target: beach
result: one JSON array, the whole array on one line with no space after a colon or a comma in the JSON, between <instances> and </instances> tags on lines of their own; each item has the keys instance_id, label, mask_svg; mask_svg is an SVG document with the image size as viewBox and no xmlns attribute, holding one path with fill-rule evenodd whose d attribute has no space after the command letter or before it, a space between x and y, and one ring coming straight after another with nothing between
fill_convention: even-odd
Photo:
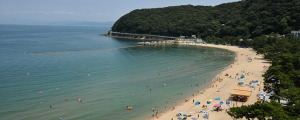
<instances>
[{"instance_id":1,"label":"beach","mask_svg":"<svg viewBox=\"0 0 300 120\"><path fill-rule=\"evenodd\" d=\"M236 57L234 63L230 65L226 68L218 75L212 80L211 84L201 91L195 91L192 96L183 100L172 108L168 108L163 112L153 116L150 120L174 120L184 118L184 113L187 117L188 115L187 120L203 119L222 120L229 120L233 119L226 112L230 107L246 105L253 104L258 101L258 95L263 89L263 75L270 65L268 61L264 60L261 55L257 55L255 51L251 48L240 48L236 46L217 45L207 44L189 44L191 45L195 45L207 47L213 47L217 48L226 49L234 52ZM239 80L238 79L242 74L245 78L243 80L245 83L242 85L244 86L254 80L258 80L258 82L251 84L255 87L251 89L252 91L246 102L239 102L233 101L230 97L233 90L238 84ZM221 105L222 111L213 111L215 105L221 102L225 103ZM200 105L195 105L195 102L200 102ZM230 102L230 104L225 104L226 100ZM216 100L216 96L220 98L220 100ZM208 101L211 101L211 103L207 104ZM203 106L207 106L206 108L202 108ZM177 115L181 114L181 116Z\"/></svg>"}]
</instances>

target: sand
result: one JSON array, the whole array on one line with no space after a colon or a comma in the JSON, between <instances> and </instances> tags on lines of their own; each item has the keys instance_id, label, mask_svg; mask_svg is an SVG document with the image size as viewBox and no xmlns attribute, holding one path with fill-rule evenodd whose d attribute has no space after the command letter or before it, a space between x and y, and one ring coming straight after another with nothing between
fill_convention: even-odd
<instances>
[{"instance_id":1,"label":"sand","mask_svg":"<svg viewBox=\"0 0 300 120\"><path fill-rule=\"evenodd\" d=\"M251 48L240 48L236 46L217 45L207 44L193 44L200 46L220 48L229 50L235 52L236 56L234 63L230 65L219 74L218 77L213 80L211 85L204 89L202 93L195 90L195 95L189 98L185 98L189 101L181 100L184 102L179 103L172 108L170 108L164 112L157 115L149 119L152 120L176 120L180 118L175 115L182 111L182 114L192 115L189 117L187 117L187 120L196 120L196 119L200 120L204 119L205 113L199 113L199 111L203 111L208 112L209 119L214 120L233 120L226 112L230 107L243 105L254 104L258 99L257 95L263 88L263 79L262 75L267 69L270 65L267 60L263 60L261 55L256 55L256 52ZM231 93L235 86L237 86L239 81L237 79L243 72L245 75L245 79L244 77L245 84L249 84L250 81L255 80L259 80L259 82L254 84L255 88L256 89L252 88L252 93L246 102L242 102L230 101L231 103L230 105L226 105L226 100L230 100ZM216 111L211 111L214 105L219 103L223 101L225 105L221 105L224 110L218 112ZM207 109L202 109L202 105L207 105ZM212 104L206 104L210 99L212 100ZM202 104L198 105L195 105L196 100ZM250 57L253 59L250 63L248 59ZM220 96L221 100L214 100ZM236 76L237 72L240 75ZM230 74L226 77L225 74Z\"/></svg>"}]
</instances>

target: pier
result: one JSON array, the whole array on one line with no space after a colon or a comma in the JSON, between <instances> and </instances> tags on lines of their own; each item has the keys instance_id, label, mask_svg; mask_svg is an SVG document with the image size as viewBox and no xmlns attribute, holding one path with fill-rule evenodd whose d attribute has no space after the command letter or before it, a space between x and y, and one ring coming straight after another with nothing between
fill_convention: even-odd
<instances>
[{"instance_id":1,"label":"pier","mask_svg":"<svg viewBox=\"0 0 300 120\"><path fill-rule=\"evenodd\" d=\"M144 40L176 40L177 38L178 37L163 36L157 35L141 34L127 33L115 32L111 31L107 34L105 35L107 36L119 38L133 39Z\"/></svg>"}]
</instances>

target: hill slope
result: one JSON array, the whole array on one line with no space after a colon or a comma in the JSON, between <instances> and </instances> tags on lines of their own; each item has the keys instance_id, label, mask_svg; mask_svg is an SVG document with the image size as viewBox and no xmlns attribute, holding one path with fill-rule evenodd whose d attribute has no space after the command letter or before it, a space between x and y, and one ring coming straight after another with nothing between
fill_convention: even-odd
<instances>
[{"instance_id":1,"label":"hill slope","mask_svg":"<svg viewBox=\"0 0 300 120\"><path fill-rule=\"evenodd\" d=\"M135 10L123 16L117 21L115 23L112 28L113 31L133 33L167 35L167 36L194 35L200 36L204 38L208 36L215 36L221 38L228 36L238 36L252 38L265 34L275 33L282 34L290 33L291 30L300 30L300 0L245 0L243 1L223 4L216 6L196 6L188 5L167 7L165 8L141 9Z\"/></svg>"}]
</instances>

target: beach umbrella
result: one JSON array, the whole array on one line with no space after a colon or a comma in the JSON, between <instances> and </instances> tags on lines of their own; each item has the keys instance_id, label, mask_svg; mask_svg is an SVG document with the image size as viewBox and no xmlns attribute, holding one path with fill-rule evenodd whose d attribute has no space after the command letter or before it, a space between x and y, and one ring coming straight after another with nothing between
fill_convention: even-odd
<instances>
[{"instance_id":1,"label":"beach umbrella","mask_svg":"<svg viewBox=\"0 0 300 120\"><path fill-rule=\"evenodd\" d=\"M226 104L229 105L230 103L230 101L226 101Z\"/></svg>"},{"instance_id":2,"label":"beach umbrella","mask_svg":"<svg viewBox=\"0 0 300 120\"><path fill-rule=\"evenodd\" d=\"M222 100L219 104L222 105L224 104Z\"/></svg>"},{"instance_id":3,"label":"beach umbrella","mask_svg":"<svg viewBox=\"0 0 300 120\"><path fill-rule=\"evenodd\" d=\"M221 105L219 104L215 104L214 107L221 107Z\"/></svg>"},{"instance_id":4,"label":"beach umbrella","mask_svg":"<svg viewBox=\"0 0 300 120\"><path fill-rule=\"evenodd\" d=\"M239 80L238 85L243 85L244 83L244 81L240 81Z\"/></svg>"},{"instance_id":5,"label":"beach umbrella","mask_svg":"<svg viewBox=\"0 0 300 120\"><path fill-rule=\"evenodd\" d=\"M200 103L201 102L197 101L196 100L195 105L200 105Z\"/></svg>"},{"instance_id":6,"label":"beach umbrella","mask_svg":"<svg viewBox=\"0 0 300 120\"><path fill-rule=\"evenodd\" d=\"M265 96L261 96L260 94L259 98L263 98Z\"/></svg>"},{"instance_id":7,"label":"beach umbrella","mask_svg":"<svg viewBox=\"0 0 300 120\"><path fill-rule=\"evenodd\" d=\"M216 100L220 100L220 97L216 97Z\"/></svg>"},{"instance_id":8,"label":"beach umbrella","mask_svg":"<svg viewBox=\"0 0 300 120\"><path fill-rule=\"evenodd\" d=\"M265 92L260 92L260 94L265 94Z\"/></svg>"}]
</instances>

